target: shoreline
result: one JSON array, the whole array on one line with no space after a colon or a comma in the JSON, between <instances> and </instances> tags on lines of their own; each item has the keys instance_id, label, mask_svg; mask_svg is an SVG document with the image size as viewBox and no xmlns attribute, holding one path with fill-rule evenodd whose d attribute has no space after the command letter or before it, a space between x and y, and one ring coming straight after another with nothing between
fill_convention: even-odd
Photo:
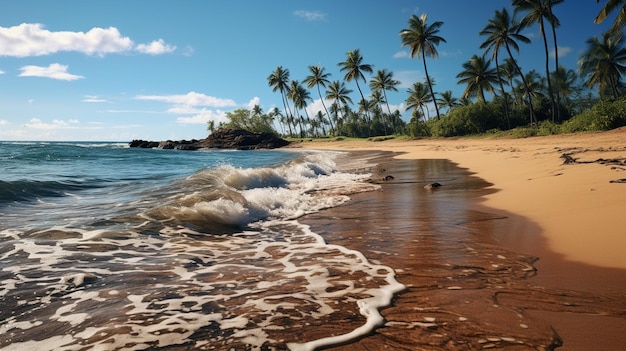
<instances>
[{"instance_id":1,"label":"shoreline","mask_svg":"<svg viewBox=\"0 0 626 351\"><path fill-rule=\"evenodd\" d=\"M623 162L626 157L626 127L611 132L517 139L464 139L399 141L391 140L380 142L364 141L326 141L304 142L294 146L309 149L329 149L347 151L390 151L396 154L391 163L397 165L407 160L428 159L446 159L472 174L492 184L472 203L472 210L503 216L506 220L486 220L479 228L494 234L499 247L530 257L536 257L539 261L531 263L539 270L536 275L527 280L534 287L522 295L514 293L508 295L517 297L507 300L514 308L523 310L526 317L536 319L557 331L556 340L563 337L564 345L558 350L585 350L591 348L610 350L621 350L626 344L626 336L622 335L626 324L623 313L626 297L626 258L620 257L624 238L620 236L620 210L626 207L626 185L609 181L626 177L622 164L609 163L605 160ZM378 345L375 337L355 345L340 346L340 350L360 350L365 345ZM570 304L572 299L580 299L578 308L558 308L558 304ZM572 155L579 163L563 164L562 154ZM552 291L541 298L536 289ZM580 239L581 245L569 245L572 239ZM373 334L389 333L387 326ZM388 309L392 311L400 307L393 306ZM423 319L411 323L424 323Z\"/></svg>"},{"instance_id":2,"label":"shoreline","mask_svg":"<svg viewBox=\"0 0 626 351\"><path fill-rule=\"evenodd\" d=\"M601 267L626 269L626 257L622 250L626 245L626 238L620 225L620 218L626 205L626 185L615 182L626 178L626 126L609 132L561 135L520 139L495 138L491 139L476 139L470 138L448 139L410 140L405 141L391 140L375 142L366 140L350 141L312 141L292 144L291 148L319 149L349 151L388 151L398 153L397 159L447 159L477 175L494 186L498 191L485 196L481 204L489 208L506 211L525 217L538 224L550 250L563 256L566 260L584 263ZM572 155L579 163L563 164L562 154ZM594 162L600 160L622 160L620 165ZM527 243L529 251L537 248Z\"/></svg>"}]
</instances>

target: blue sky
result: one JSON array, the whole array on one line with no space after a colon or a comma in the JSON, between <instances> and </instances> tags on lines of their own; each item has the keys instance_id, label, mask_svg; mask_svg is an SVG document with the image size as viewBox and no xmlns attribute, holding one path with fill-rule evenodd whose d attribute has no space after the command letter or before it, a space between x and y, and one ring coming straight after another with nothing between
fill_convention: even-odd
<instances>
[{"instance_id":1,"label":"blue sky","mask_svg":"<svg viewBox=\"0 0 626 351\"><path fill-rule=\"evenodd\" d=\"M343 79L337 63L345 60L346 52L359 47L365 63L373 64L374 69L389 69L402 84L398 92L387 95L391 105L403 111L407 87L424 79L422 61L408 57L408 49L402 47L399 32L407 26L410 15L428 13L429 22L443 21L440 33L448 42L439 44L439 59L428 59L429 73L436 79L436 91L452 90L457 98L465 88L456 84L461 65L475 54L481 54L479 47L485 38L477 35L498 8L509 7L510 2L501 0L387 1L361 0L276 1L240 0L227 1L121 0L99 1L55 1L3 0L0 22L0 140L65 140L110 141L187 139L207 137L207 120L225 121L224 113L258 104L266 111L276 106L283 110L281 97L267 86L267 76L279 65L290 70L290 78L302 81L308 74L307 66L321 64L335 81ZM602 5L590 0L568 0L553 9L561 24L557 31L560 50L560 63L574 69L588 38L599 35L610 24L595 25L592 21ZM536 27L523 32L534 41L522 46L519 60L524 72L533 67L543 74L545 57L539 31ZM317 91L312 90L310 112L320 107ZM355 93L353 100L358 101L354 82L347 84Z\"/></svg>"}]
</instances>

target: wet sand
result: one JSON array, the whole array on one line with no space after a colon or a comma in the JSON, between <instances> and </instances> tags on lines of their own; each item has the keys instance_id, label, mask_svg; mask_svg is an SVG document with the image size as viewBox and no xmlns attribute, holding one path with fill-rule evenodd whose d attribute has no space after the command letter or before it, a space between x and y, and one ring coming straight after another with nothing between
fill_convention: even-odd
<instances>
[{"instance_id":1,"label":"wet sand","mask_svg":"<svg viewBox=\"0 0 626 351\"><path fill-rule=\"evenodd\" d=\"M381 191L357 195L346 205L306 217L302 221L331 242L361 251L369 258L396 269L399 281L408 286L391 307L382 311L386 324L358 342L335 348L339 350L416 350L461 350L493 348L512 350L548 349L571 350L626 350L626 272L611 251L623 251L623 246L608 249L604 264L593 264L598 254L588 262L574 250L553 250L563 242L563 231L575 242L579 234L568 226L555 227L563 218L545 218L532 211L501 205L525 200L511 195L530 187L546 190L546 198L534 199L535 207L551 215L548 207L556 200L550 198L560 185L522 184L517 188L512 184L546 172L566 174L586 171L566 169L559 158L565 149L576 153L581 165L595 167L593 174L612 179L620 178L620 170L610 167L622 167L584 161L593 152L583 146L554 148L555 141L577 144L576 137L547 139L468 141L459 140L447 141L398 141L365 144L304 143L303 147L357 150L399 150L395 158L385 157L375 177L394 176L392 180L383 182ZM603 178L579 200L578 207L565 203L571 222L585 218L584 228L594 224L596 231L586 234L605 244L611 234L624 232L619 215L608 221L601 213L602 226L586 217L591 210L583 205L593 203L596 190L610 189L613 194L603 193L605 212L611 214L614 207L623 212L625 184L610 183ZM464 162L478 167L464 169L449 161L418 159L406 149L416 148L416 144L428 150L425 154L458 160L460 156L483 156L486 160ZM514 163L541 165L516 173L509 167L510 177L508 183L490 172L486 165L506 159L511 162L498 165L505 170ZM594 150L620 160L621 145L608 144L601 150L594 146ZM623 140L626 129L594 137ZM425 189L424 185L435 181L444 185L437 189ZM566 181L571 192L576 192L576 182ZM506 151L499 144L506 144L511 150ZM529 189L529 197L538 189ZM503 149L493 154L490 149ZM620 237L612 243L620 245ZM612 170L604 176L605 168Z\"/></svg>"}]
</instances>

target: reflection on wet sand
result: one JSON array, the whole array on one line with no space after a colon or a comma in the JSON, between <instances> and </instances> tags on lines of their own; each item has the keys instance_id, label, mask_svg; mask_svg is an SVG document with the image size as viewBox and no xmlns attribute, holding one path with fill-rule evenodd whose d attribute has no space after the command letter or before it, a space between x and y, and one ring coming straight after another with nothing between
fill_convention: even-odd
<instances>
[{"instance_id":1,"label":"reflection on wet sand","mask_svg":"<svg viewBox=\"0 0 626 351\"><path fill-rule=\"evenodd\" d=\"M380 191L355 195L349 204L308 216L302 220L329 242L361 251L371 260L395 268L398 280L409 288L398 296L395 305L382 311L387 323L371 335L356 342L335 348L339 350L378 350L384 348L396 350L458 350L500 348L511 350L549 350L559 347L565 341L555 326L554 315L571 320L577 316L606 315L623 322L626 300L619 292L579 290L551 284L537 272L538 260L496 240L520 226L520 218L479 209L479 197L492 191L487 183L446 160L392 160L387 156L373 177L384 185ZM429 189L425 185L435 182L442 184L441 188ZM532 224L526 223L524 227L527 232Z\"/></svg>"}]
</instances>

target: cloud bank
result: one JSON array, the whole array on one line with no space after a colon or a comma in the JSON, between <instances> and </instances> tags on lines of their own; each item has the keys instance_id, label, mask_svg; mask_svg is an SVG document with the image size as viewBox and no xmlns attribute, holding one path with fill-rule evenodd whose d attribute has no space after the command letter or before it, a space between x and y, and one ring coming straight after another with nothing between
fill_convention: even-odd
<instances>
[{"instance_id":1,"label":"cloud bank","mask_svg":"<svg viewBox=\"0 0 626 351\"><path fill-rule=\"evenodd\" d=\"M102 56L106 54L133 52L154 55L169 53L174 51L176 47L165 43L161 38L150 43L137 45L128 37L122 36L118 29L114 27L104 28L95 27L86 32L59 31L55 32L46 30L42 24L36 23L23 23L17 26L7 27L0 27L0 56L17 57L28 57L49 55L60 52L78 52L90 55L98 55Z\"/></svg>"}]
</instances>

